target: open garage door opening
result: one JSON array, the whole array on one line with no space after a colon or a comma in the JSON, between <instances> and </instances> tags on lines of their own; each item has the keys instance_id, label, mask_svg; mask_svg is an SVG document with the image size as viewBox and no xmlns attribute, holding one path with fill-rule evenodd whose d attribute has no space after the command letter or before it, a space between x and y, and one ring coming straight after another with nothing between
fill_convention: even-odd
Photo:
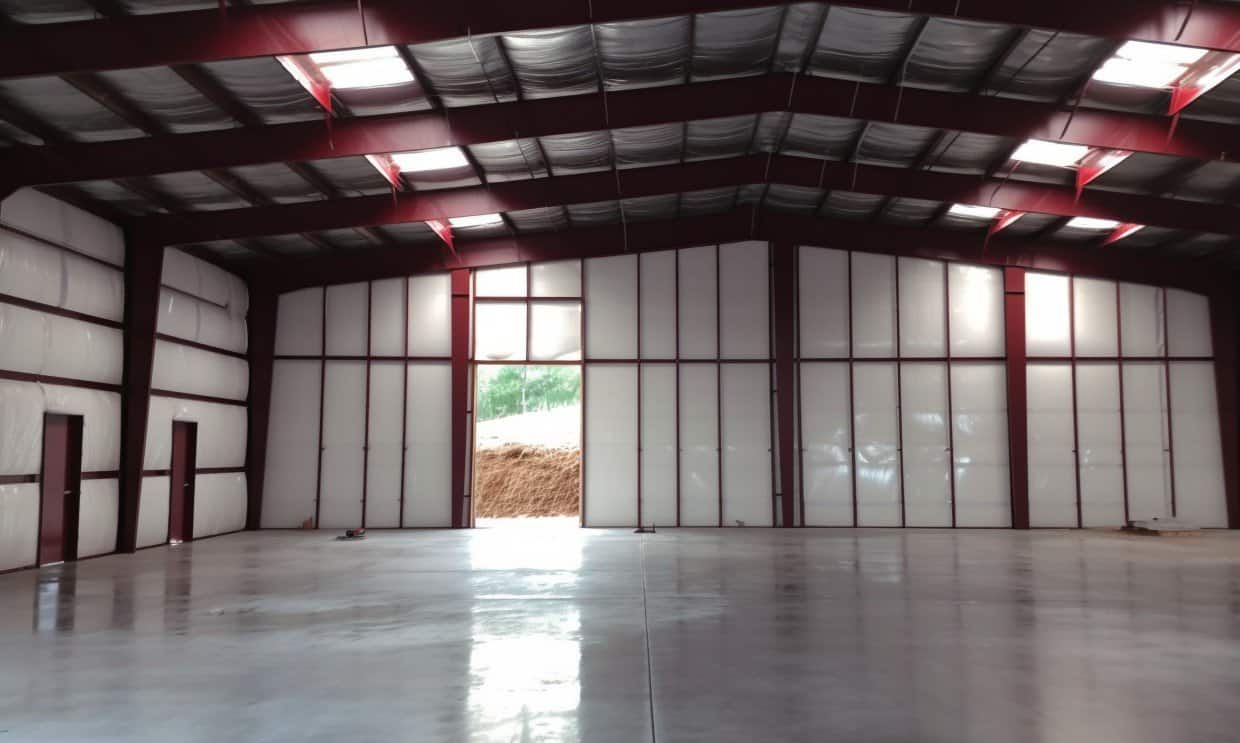
<instances>
[{"instance_id":1,"label":"open garage door opening","mask_svg":"<svg viewBox=\"0 0 1240 743\"><path fill-rule=\"evenodd\" d=\"M477 365L475 452L474 457L474 514L476 526L515 525L531 519L577 524L580 516L581 488L581 368L576 365Z\"/></svg>"}]
</instances>

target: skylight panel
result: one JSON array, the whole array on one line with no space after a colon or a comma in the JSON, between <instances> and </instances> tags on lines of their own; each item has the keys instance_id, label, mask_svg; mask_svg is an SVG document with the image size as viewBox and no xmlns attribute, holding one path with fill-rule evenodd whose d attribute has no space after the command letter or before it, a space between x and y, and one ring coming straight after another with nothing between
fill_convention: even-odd
<instances>
[{"instance_id":1,"label":"skylight panel","mask_svg":"<svg viewBox=\"0 0 1240 743\"><path fill-rule=\"evenodd\" d=\"M318 68L322 75L334 89L346 89L369 88L402 84L414 81L413 74L394 47L386 46L327 52L311 53L309 58Z\"/></svg>"},{"instance_id":2,"label":"skylight panel","mask_svg":"<svg viewBox=\"0 0 1240 743\"><path fill-rule=\"evenodd\" d=\"M1117 221L1105 219L1082 217L1076 217L1069 221L1065 227L1086 230L1113 230L1121 224Z\"/></svg>"},{"instance_id":3,"label":"skylight panel","mask_svg":"<svg viewBox=\"0 0 1240 743\"><path fill-rule=\"evenodd\" d=\"M451 226L458 229L463 228L492 225L500 223L503 218L497 213L460 217L455 217L448 219Z\"/></svg>"},{"instance_id":4,"label":"skylight panel","mask_svg":"<svg viewBox=\"0 0 1240 743\"><path fill-rule=\"evenodd\" d=\"M401 172L416 173L443 170L468 166L468 161L458 146L391 154L391 159Z\"/></svg>"},{"instance_id":5,"label":"skylight panel","mask_svg":"<svg viewBox=\"0 0 1240 743\"><path fill-rule=\"evenodd\" d=\"M1067 144L1034 139L1030 139L1021 145L1012 155L1013 160L1056 167L1073 167L1090 152L1089 146Z\"/></svg>"},{"instance_id":6,"label":"skylight panel","mask_svg":"<svg viewBox=\"0 0 1240 743\"><path fill-rule=\"evenodd\" d=\"M987 220L995 218L1000 212L999 208L962 204L954 204L949 210L949 214L965 218Z\"/></svg>"},{"instance_id":7,"label":"skylight panel","mask_svg":"<svg viewBox=\"0 0 1240 743\"><path fill-rule=\"evenodd\" d=\"M1208 50L1183 46L1136 41L1128 41L1094 73L1093 79L1102 82L1120 85L1161 89L1170 87L1188 73L1194 64L1207 54Z\"/></svg>"}]
</instances>

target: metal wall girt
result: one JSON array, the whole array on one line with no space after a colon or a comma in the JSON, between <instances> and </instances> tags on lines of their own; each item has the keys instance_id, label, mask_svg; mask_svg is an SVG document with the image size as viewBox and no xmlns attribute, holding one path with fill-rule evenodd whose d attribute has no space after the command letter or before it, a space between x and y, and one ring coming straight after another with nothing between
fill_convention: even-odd
<instances>
[{"instance_id":1,"label":"metal wall girt","mask_svg":"<svg viewBox=\"0 0 1240 743\"><path fill-rule=\"evenodd\" d=\"M0 31L0 78L217 61L226 59L304 53L318 50L419 43L475 35L771 6L770 0L579 0L542 0L536 3L510 3L497 0L474 0L468 3L409 3L404 0L326 0L322 2L234 7L15 27ZM1240 49L1240 8L1225 3L1202 1L1188 5L1172 0L1046 0L1018 3L983 0L850 0L833 5L1043 28L1090 35L1190 45L1228 51Z\"/></svg>"}]
</instances>

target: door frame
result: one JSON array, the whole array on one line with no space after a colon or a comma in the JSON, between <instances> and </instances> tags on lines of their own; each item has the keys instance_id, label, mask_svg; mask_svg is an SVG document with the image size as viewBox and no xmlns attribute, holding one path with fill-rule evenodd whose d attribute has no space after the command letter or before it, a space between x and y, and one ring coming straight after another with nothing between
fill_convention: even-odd
<instances>
[{"instance_id":1,"label":"door frame","mask_svg":"<svg viewBox=\"0 0 1240 743\"><path fill-rule=\"evenodd\" d=\"M44 412L41 438L38 511L36 526L36 567L57 562L71 562L78 560L78 543L80 531L80 511L82 474L83 416L65 413ZM43 558L43 519L47 474L45 470L48 440L47 424L50 419L63 419L66 424L65 458L66 466L65 481L63 491L63 521L61 533L63 560L46 563Z\"/></svg>"},{"instance_id":2,"label":"door frame","mask_svg":"<svg viewBox=\"0 0 1240 743\"><path fill-rule=\"evenodd\" d=\"M196 460L198 423L194 421L173 420L171 424L171 440L168 476L169 481L168 523L166 544L173 544L174 501L179 493L183 494L182 513L182 524L184 532L178 544L193 541L196 480L197 465ZM179 473L176 464L176 446L178 431L183 431L186 438L186 456L183 465L184 472ZM177 486L176 481L184 477L182 486Z\"/></svg>"}]
</instances>

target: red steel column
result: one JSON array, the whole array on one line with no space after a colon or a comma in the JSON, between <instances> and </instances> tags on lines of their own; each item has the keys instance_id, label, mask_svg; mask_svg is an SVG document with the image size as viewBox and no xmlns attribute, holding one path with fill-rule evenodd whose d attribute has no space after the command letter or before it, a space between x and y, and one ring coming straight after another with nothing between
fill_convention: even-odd
<instances>
[{"instance_id":1,"label":"red steel column","mask_svg":"<svg viewBox=\"0 0 1240 743\"><path fill-rule=\"evenodd\" d=\"M468 515L465 510L466 473L468 452L468 427L470 343L470 269L457 269L451 273L451 356L452 372L451 417L452 443L451 454L452 476L452 528L466 528L468 524Z\"/></svg>"},{"instance_id":2,"label":"red steel column","mask_svg":"<svg viewBox=\"0 0 1240 743\"><path fill-rule=\"evenodd\" d=\"M795 527L794 496L794 469L796 458L794 452L794 402L796 306L795 300L796 278L794 261L796 246L790 243L778 242L773 244L773 273L772 300L774 321L777 416L777 435L779 470L781 525L786 528Z\"/></svg>"},{"instance_id":3,"label":"red steel column","mask_svg":"<svg viewBox=\"0 0 1240 743\"><path fill-rule=\"evenodd\" d=\"M1025 272L1023 268L1004 267L1006 363L1010 482L1013 529L1029 529L1027 398L1025 315Z\"/></svg>"},{"instance_id":4,"label":"red steel column","mask_svg":"<svg viewBox=\"0 0 1240 743\"><path fill-rule=\"evenodd\" d=\"M116 552L135 552L146 435L164 248L157 245L136 244L131 242L127 247L124 275L125 292L124 301L123 359L120 468L117 539Z\"/></svg>"},{"instance_id":5,"label":"red steel column","mask_svg":"<svg viewBox=\"0 0 1240 743\"><path fill-rule=\"evenodd\" d=\"M247 504L246 530L257 530L261 528L261 520L273 372L278 296L270 286L250 285L249 290L249 311L247 316L248 340L247 358L249 374L247 450L246 455Z\"/></svg>"},{"instance_id":6,"label":"red steel column","mask_svg":"<svg viewBox=\"0 0 1240 743\"><path fill-rule=\"evenodd\" d=\"M1240 309L1234 299L1234 290L1229 287L1217 290L1210 295L1211 325L1222 450L1225 488L1229 529L1240 529L1240 431L1238 397L1238 385L1240 377L1237 367L1238 344L1237 329L1240 324Z\"/></svg>"}]
</instances>

